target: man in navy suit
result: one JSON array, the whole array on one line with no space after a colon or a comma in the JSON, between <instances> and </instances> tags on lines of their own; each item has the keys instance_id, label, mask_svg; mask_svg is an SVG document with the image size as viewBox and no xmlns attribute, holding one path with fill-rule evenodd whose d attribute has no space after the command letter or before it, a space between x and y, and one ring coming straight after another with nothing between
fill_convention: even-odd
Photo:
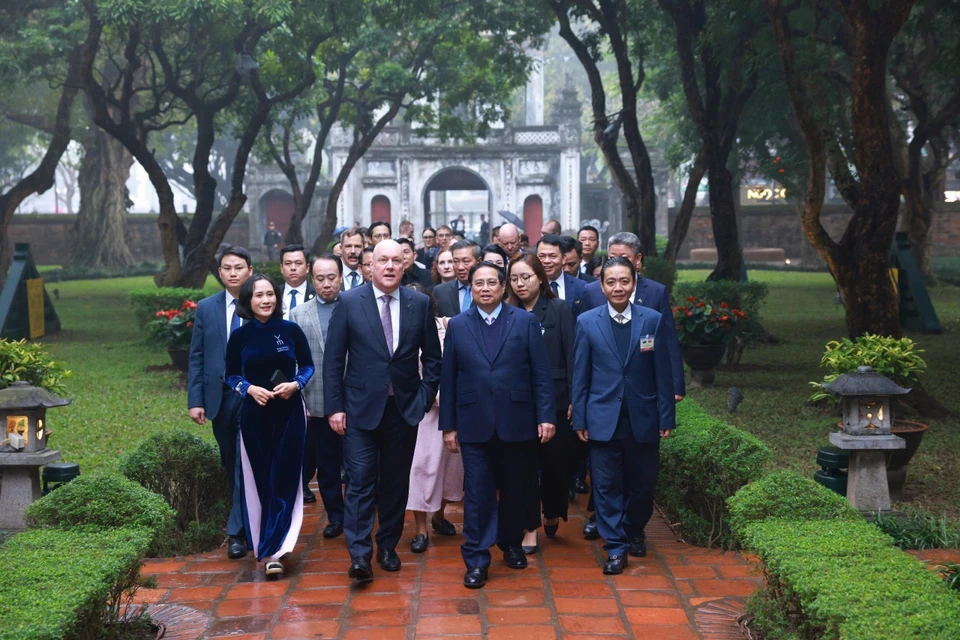
<instances>
[{"instance_id":1,"label":"man in navy suit","mask_svg":"<svg viewBox=\"0 0 960 640\"><path fill-rule=\"evenodd\" d=\"M571 276L563 272L563 256L567 244L560 235L548 234L541 238L537 246L537 256L542 264L550 286L556 296L567 302L575 319L581 311L581 303L587 284L578 278Z\"/></svg>"},{"instance_id":2,"label":"man in navy suit","mask_svg":"<svg viewBox=\"0 0 960 640\"><path fill-rule=\"evenodd\" d=\"M242 325L242 320L235 312L241 286L253 273L251 256L244 247L232 246L224 250L220 257L219 276L226 289L200 301L196 311L189 356L188 385L188 404L190 418L199 425L204 425L207 419L211 421L232 496L232 507L227 523L228 555L232 560L246 555L242 509L243 499L238 458L239 438L238 420L242 397L225 386L225 353L230 332Z\"/></svg>"},{"instance_id":3,"label":"man in navy suit","mask_svg":"<svg viewBox=\"0 0 960 640\"><path fill-rule=\"evenodd\" d=\"M668 436L675 425L675 404L670 355L667 347L665 326L674 319L632 302L636 274L632 262L623 258L611 258L602 268L600 281L608 304L582 313L576 325L573 383L573 427L582 441L588 442L598 528L608 554L603 574L620 574L627 565L627 554L640 543L627 530L628 523L632 530L641 532L652 515L653 497L659 465L659 439Z\"/></svg>"},{"instance_id":4,"label":"man in navy suit","mask_svg":"<svg viewBox=\"0 0 960 640\"><path fill-rule=\"evenodd\" d=\"M344 458L349 475L345 497L344 531L351 560L348 576L361 583L372 580L372 540L375 511L379 519L377 560L384 571L399 571L402 563L394 550L402 534L411 467L419 423L436 398L441 367L441 348L429 297L400 286L404 264L400 245L391 239L379 241L374 250L373 282L343 293L330 321L323 361L323 403L332 430L343 436Z\"/></svg>"},{"instance_id":5,"label":"man in navy suit","mask_svg":"<svg viewBox=\"0 0 960 640\"><path fill-rule=\"evenodd\" d=\"M441 378L440 426L446 447L454 452L461 451L464 468L464 538L461 551L467 570L463 584L469 588L481 588L485 584L491 559L489 548L495 543L504 551L504 560L510 568L523 569L528 563L521 547L524 525L531 512L539 513L537 482L538 442L547 442L555 435L555 405L550 361L536 315L501 302L505 287L505 272L491 262L480 262L472 268L469 279L475 305L450 320L446 333Z\"/></svg>"},{"instance_id":6,"label":"man in navy suit","mask_svg":"<svg viewBox=\"0 0 960 640\"><path fill-rule=\"evenodd\" d=\"M440 317L452 317L469 308L474 303L470 288L469 275L473 266L479 262L483 254L480 245L474 241L465 239L456 242L450 248L453 257L454 267L456 278L449 282L437 285L433 288L433 296L437 301Z\"/></svg>"}]
</instances>

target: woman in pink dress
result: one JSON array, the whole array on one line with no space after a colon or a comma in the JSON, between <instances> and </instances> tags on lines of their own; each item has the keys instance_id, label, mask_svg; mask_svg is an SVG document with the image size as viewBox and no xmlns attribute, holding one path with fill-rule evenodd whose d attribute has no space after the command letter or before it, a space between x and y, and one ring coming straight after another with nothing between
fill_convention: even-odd
<instances>
[{"instance_id":1,"label":"woman in pink dress","mask_svg":"<svg viewBox=\"0 0 960 640\"><path fill-rule=\"evenodd\" d=\"M411 543L411 552L424 553L429 545L429 535L427 529L427 515L432 512L431 528L440 535L452 536L456 534L456 527L443 516L446 503L463 500L463 468L461 456L450 452L443 444L442 433L438 427L440 396L420 422L409 482L409 493L407 509L413 511L416 525L416 534ZM436 318L438 332L442 348L448 318ZM412 284L411 288L431 297L434 313L437 314L437 303L430 293L418 284Z\"/></svg>"}]
</instances>

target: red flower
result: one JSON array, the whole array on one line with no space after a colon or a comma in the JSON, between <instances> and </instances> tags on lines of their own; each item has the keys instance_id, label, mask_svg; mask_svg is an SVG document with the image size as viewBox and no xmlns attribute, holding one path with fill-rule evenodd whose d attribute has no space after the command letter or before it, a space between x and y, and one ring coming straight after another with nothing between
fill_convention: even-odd
<instances>
[{"instance_id":1,"label":"red flower","mask_svg":"<svg viewBox=\"0 0 960 640\"><path fill-rule=\"evenodd\" d=\"M187 322L186 325L188 327L193 327L193 322Z\"/></svg>"},{"instance_id":2,"label":"red flower","mask_svg":"<svg viewBox=\"0 0 960 640\"><path fill-rule=\"evenodd\" d=\"M686 299L687 302L694 302L698 299L694 296L691 296Z\"/></svg>"},{"instance_id":3,"label":"red flower","mask_svg":"<svg viewBox=\"0 0 960 640\"><path fill-rule=\"evenodd\" d=\"M160 310L161 311L157 311L155 314L156 317L162 317L166 315L164 311Z\"/></svg>"},{"instance_id":4,"label":"red flower","mask_svg":"<svg viewBox=\"0 0 960 640\"><path fill-rule=\"evenodd\" d=\"M695 308L701 308L705 306L705 303L702 301L698 301L695 306L697 307Z\"/></svg>"},{"instance_id":5,"label":"red flower","mask_svg":"<svg viewBox=\"0 0 960 640\"><path fill-rule=\"evenodd\" d=\"M183 304L183 308L189 310L193 310L197 308L197 303L193 301L189 300L185 300Z\"/></svg>"},{"instance_id":6,"label":"red flower","mask_svg":"<svg viewBox=\"0 0 960 640\"><path fill-rule=\"evenodd\" d=\"M722 315L720 318L721 323L726 322L729 320L729 316L727 315Z\"/></svg>"},{"instance_id":7,"label":"red flower","mask_svg":"<svg viewBox=\"0 0 960 640\"><path fill-rule=\"evenodd\" d=\"M685 315L689 317L693 315L693 312L689 309L685 311Z\"/></svg>"},{"instance_id":8,"label":"red flower","mask_svg":"<svg viewBox=\"0 0 960 640\"><path fill-rule=\"evenodd\" d=\"M729 307L728 303L724 301L725 302L721 302L720 307L723 309L728 309Z\"/></svg>"}]
</instances>

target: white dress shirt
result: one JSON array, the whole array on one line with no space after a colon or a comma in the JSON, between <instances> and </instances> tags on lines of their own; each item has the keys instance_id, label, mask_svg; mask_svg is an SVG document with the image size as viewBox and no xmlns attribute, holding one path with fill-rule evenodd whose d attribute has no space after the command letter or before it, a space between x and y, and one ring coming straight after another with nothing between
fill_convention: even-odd
<instances>
[{"instance_id":1,"label":"white dress shirt","mask_svg":"<svg viewBox=\"0 0 960 640\"><path fill-rule=\"evenodd\" d=\"M359 269L355 270L351 270L344 265L343 280L343 286L344 290L349 290L355 287L354 286L358 287L364 284L363 276ZM356 282L355 286L351 284L352 277L351 276L352 272L357 274Z\"/></svg>"},{"instance_id":2,"label":"white dress shirt","mask_svg":"<svg viewBox=\"0 0 960 640\"><path fill-rule=\"evenodd\" d=\"M231 325L236 308L236 305L232 303L235 299L229 292L225 290L226 302L226 320L227 338L229 339Z\"/></svg>"},{"instance_id":3,"label":"white dress shirt","mask_svg":"<svg viewBox=\"0 0 960 640\"><path fill-rule=\"evenodd\" d=\"M389 301L391 315L393 346L395 352L398 346L400 331L400 313L399 288L390 294L386 294L374 285L372 285L373 291L377 304L379 314L382 319L383 313L383 307L384 301L380 298L384 295L390 295Z\"/></svg>"},{"instance_id":4,"label":"white dress shirt","mask_svg":"<svg viewBox=\"0 0 960 640\"><path fill-rule=\"evenodd\" d=\"M616 311L614 307L608 302L607 306L610 317L616 322L617 322L616 316L619 314L623 316L623 324L632 320L632 305L628 303L623 312Z\"/></svg>"},{"instance_id":5,"label":"white dress shirt","mask_svg":"<svg viewBox=\"0 0 960 640\"><path fill-rule=\"evenodd\" d=\"M558 284L558 296L561 300L565 300L565 280L562 272L557 279L551 282L549 286L550 286L552 290L552 283L555 282Z\"/></svg>"},{"instance_id":6,"label":"white dress shirt","mask_svg":"<svg viewBox=\"0 0 960 640\"><path fill-rule=\"evenodd\" d=\"M305 300L307 283L305 279L301 284L301 285L295 288L291 287L288 283L284 284L282 307L283 311L283 318L288 321L289 319L291 296L292 291L297 291L296 299L297 305L302 304Z\"/></svg>"},{"instance_id":7,"label":"white dress shirt","mask_svg":"<svg viewBox=\"0 0 960 640\"><path fill-rule=\"evenodd\" d=\"M503 305L501 302L491 313L487 313L478 307L477 309L480 315L483 322L488 325L497 320L501 312ZM492 321L489 319L492 318Z\"/></svg>"}]
</instances>

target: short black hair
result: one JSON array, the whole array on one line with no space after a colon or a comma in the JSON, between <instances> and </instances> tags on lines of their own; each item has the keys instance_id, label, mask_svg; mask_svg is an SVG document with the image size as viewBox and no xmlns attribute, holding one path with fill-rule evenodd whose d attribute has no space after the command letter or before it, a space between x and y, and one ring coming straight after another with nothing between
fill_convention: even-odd
<instances>
[{"instance_id":1,"label":"short black hair","mask_svg":"<svg viewBox=\"0 0 960 640\"><path fill-rule=\"evenodd\" d=\"M328 260L332 261L337 265L339 273L342 277L343 273L343 266L342 259L334 254L328 252L315 256L310 263L310 274L312 278L315 263L320 260Z\"/></svg>"},{"instance_id":2,"label":"short black hair","mask_svg":"<svg viewBox=\"0 0 960 640\"><path fill-rule=\"evenodd\" d=\"M494 263L487 261L481 261L474 265L469 272L468 282L472 283L473 278L476 272L481 268L492 268L497 272L499 283L503 285L506 281L506 271Z\"/></svg>"},{"instance_id":3,"label":"short black hair","mask_svg":"<svg viewBox=\"0 0 960 640\"><path fill-rule=\"evenodd\" d=\"M564 242L561 236L557 234L546 234L538 241L537 246L544 244L548 245L555 246L564 254L563 246Z\"/></svg>"},{"instance_id":4,"label":"short black hair","mask_svg":"<svg viewBox=\"0 0 960 640\"><path fill-rule=\"evenodd\" d=\"M591 225L584 225L580 227L577 234L579 237L579 233L583 231L589 231L594 233L599 241L600 234L597 228Z\"/></svg>"},{"instance_id":5,"label":"short black hair","mask_svg":"<svg viewBox=\"0 0 960 640\"><path fill-rule=\"evenodd\" d=\"M452 253L457 250L468 249L472 249L477 260L481 260L482 256L480 245L475 241L467 239L463 239L454 243L448 248L452 255Z\"/></svg>"},{"instance_id":6,"label":"short black hair","mask_svg":"<svg viewBox=\"0 0 960 640\"><path fill-rule=\"evenodd\" d=\"M421 236L422 235L429 231L433 233L436 235L436 231L433 227L428 226L423 229Z\"/></svg>"},{"instance_id":7,"label":"short black hair","mask_svg":"<svg viewBox=\"0 0 960 640\"><path fill-rule=\"evenodd\" d=\"M602 282L608 269L614 267L623 266L628 267L633 278L636 278L636 270L633 264L625 258L619 257L611 257L606 260L601 268L600 280Z\"/></svg>"},{"instance_id":8,"label":"short black hair","mask_svg":"<svg viewBox=\"0 0 960 640\"><path fill-rule=\"evenodd\" d=\"M224 249L217 260L218 264L218 268L220 266L224 257L228 255L232 255L240 258L246 261L248 267L252 267L252 259L250 253L244 248L238 245L231 245Z\"/></svg>"},{"instance_id":9,"label":"short black hair","mask_svg":"<svg viewBox=\"0 0 960 640\"><path fill-rule=\"evenodd\" d=\"M376 227L383 226L387 227L388 235L392 236L392 229L390 223L386 221L373 221L369 227L368 230L372 237L373 231Z\"/></svg>"},{"instance_id":10,"label":"short black hair","mask_svg":"<svg viewBox=\"0 0 960 640\"><path fill-rule=\"evenodd\" d=\"M368 253L372 255L374 251L374 247L372 246L367 246L362 249L361 254L361 263L362 261L362 255Z\"/></svg>"},{"instance_id":11,"label":"short black hair","mask_svg":"<svg viewBox=\"0 0 960 640\"><path fill-rule=\"evenodd\" d=\"M254 274L246 280L241 287L236 307L236 312L242 319L251 320L255 318L252 308L252 300L255 284L260 281L267 281L272 285L276 298L276 304L270 318L283 318L283 311L281 302L282 298L282 287L274 280L263 274Z\"/></svg>"},{"instance_id":12,"label":"short black hair","mask_svg":"<svg viewBox=\"0 0 960 640\"><path fill-rule=\"evenodd\" d=\"M408 245L414 252L416 249L415 244L411 239L404 236L401 236L394 239L398 244L402 244Z\"/></svg>"},{"instance_id":13,"label":"short black hair","mask_svg":"<svg viewBox=\"0 0 960 640\"><path fill-rule=\"evenodd\" d=\"M302 252L304 256L305 261L309 263L308 253L304 245L300 244L288 244L281 249L280 254L280 262L282 263L286 253Z\"/></svg>"},{"instance_id":14,"label":"short black hair","mask_svg":"<svg viewBox=\"0 0 960 640\"><path fill-rule=\"evenodd\" d=\"M483 247L481 257L489 253L495 253L499 255L503 258L505 265L509 263L509 259L504 250L497 244L493 243Z\"/></svg>"},{"instance_id":15,"label":"short black hair","mask_svg":"<svg viewBox=\"0 0 960 640\"><path fill-rule=\"evenodd\" d=\"M560 249L562 254L565 254L577 249L578 241L570 236L562 235L561 240Z\"/></svg>"}]
</instances>

